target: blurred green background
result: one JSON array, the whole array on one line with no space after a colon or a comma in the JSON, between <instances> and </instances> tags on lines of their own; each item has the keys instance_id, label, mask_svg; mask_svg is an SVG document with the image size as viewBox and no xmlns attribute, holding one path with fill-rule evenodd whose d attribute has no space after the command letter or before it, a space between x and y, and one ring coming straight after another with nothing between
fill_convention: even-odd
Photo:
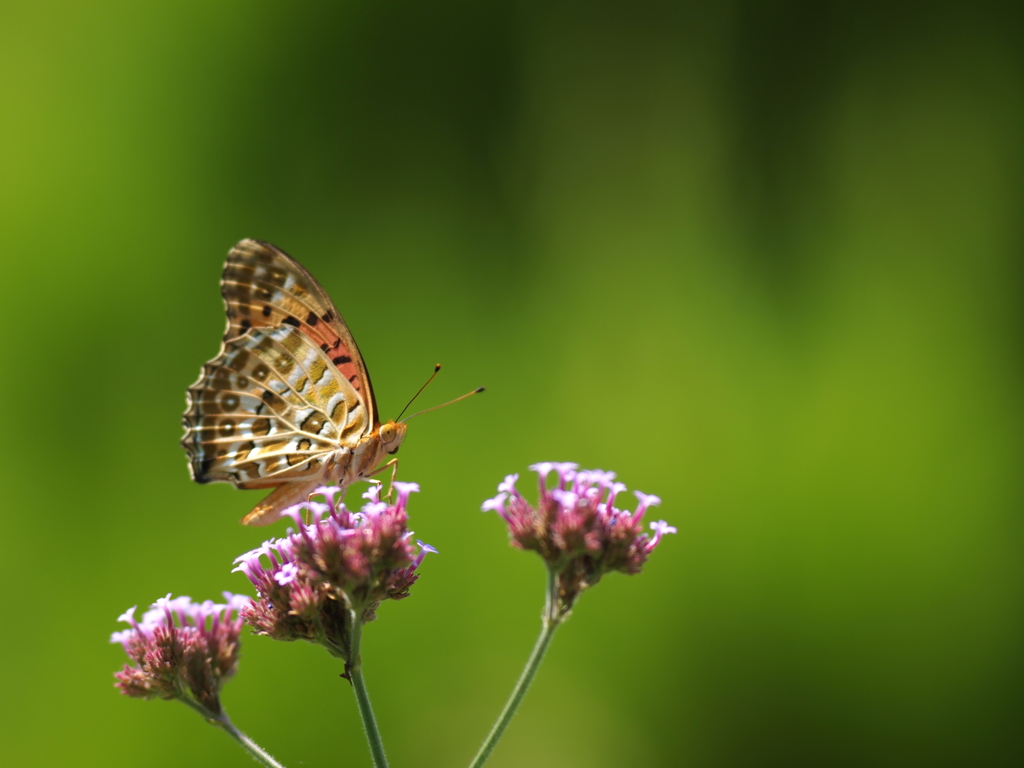
<instances>
[{"instance_id":1,"label":"blurred green background","mask_svg":"<svg viewBox=\"0 0 1024 768\"><path fill-rule=\"evenodd\" d=\"M501 766L1018 766L1024 758L1024 558L1022 554L1022 211L1024 207L1024 17L1019 3L835 5L801 2L700 4L526 3L54 2L0 5L0 203L7 335L2 371L5 608L0 643L0 762L8 766L251 766L244 752L181 705L124 699L111 686L124 654L106 641L120 612L171 591L201 599L249 587L230 562L268 534L236 524L261 495L190 483L179 442L185 389L217 350L224 321L217 280L227 248L245 236L273 241L303 262L335 298L367 356L384 417L394 416L439 360L446 368L421 402L432 405L486 383L488 394L410 423L400 474L424 487L411 506L416 534L439 548L408 601L384 605L365 640L366 674L394 766L465 766L505 699L537 633L545 576L539 559L509 548L499 519L476 511L504 475L545 459L616 470L626 484L663 497L660 514L679 528L638 577L612 576L582 599L490 765ZM335 661L319 648L246 637L240 673L223 694L230 715L288 766L369 766L354 701Z\"/></svg>"}]
</instances>

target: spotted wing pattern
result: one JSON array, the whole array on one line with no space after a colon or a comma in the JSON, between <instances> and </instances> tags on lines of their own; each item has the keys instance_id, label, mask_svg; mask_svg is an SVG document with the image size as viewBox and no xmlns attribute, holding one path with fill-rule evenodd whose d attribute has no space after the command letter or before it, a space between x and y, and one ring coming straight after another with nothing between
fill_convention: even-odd
<instances>
[{"instance_id":1,"label":"spotted wing pattern","mask_svg":"<svg viewBox=\"0 0 1024 768\"><path fill-rule=\"evenodd\" d=\"M274 245L245 238L230 251L222 276L221 289L225 301L228 323L225 341L239 337L252 328L292 326L296 328L322 350L363 401L371 425L377 421L376 405L368 373L355 341L339 313L321 286L300 264Z\"/></svg>"},{"instance_id":2,"label":"spotted wing pattern","mask_svg":"<svg viewBox=\"0 0 1024 768\"><path fill-rule=\"evenodd\" d=\"M357 390L310 335L288 323L276 328L250 328L243 335L227 338L219 355L204 366L199 381L188 390L188 407L184 419L186 434L182 442L189 455L192 477L199 483L229 481L242 488L268 488L317 474L328 455L343 446L351 446L373 428L373 420Z\"/></svg>"}]
</instances>

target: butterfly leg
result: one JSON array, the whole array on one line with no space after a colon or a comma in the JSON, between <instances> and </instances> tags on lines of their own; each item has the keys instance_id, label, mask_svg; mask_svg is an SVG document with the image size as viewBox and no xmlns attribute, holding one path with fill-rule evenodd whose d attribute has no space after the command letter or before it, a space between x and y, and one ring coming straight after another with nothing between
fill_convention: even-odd
<instances>
[{"instance_id":1,"label":"butterfly leg","mask_svg":"<svg viewBox=\"0 0 1024 768\"><path fill-rule=\"evenodd\" d=\"M382 472L390 466L392 469L389 489L385 498L389 504L390 503L393 489L393 484L397 474L398 458L394 458L389 461L369 474L367 478L371 477ZM381 484L380 481L375 481Z\"/></svg>"}]
</instances>

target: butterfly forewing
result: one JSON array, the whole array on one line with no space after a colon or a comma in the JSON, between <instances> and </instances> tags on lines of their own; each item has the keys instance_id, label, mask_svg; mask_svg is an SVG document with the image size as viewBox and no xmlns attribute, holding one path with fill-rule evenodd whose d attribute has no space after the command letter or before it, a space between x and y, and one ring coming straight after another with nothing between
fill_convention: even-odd
<instances>
[{"instance_id":1,"label":"butterfly forewing","mask_svg":"<svg viewBox=\"0 0 1024 768\"><path fill-rule=\"evenodd\" d=\"M188 392L189 406L185 416L186 435L182 442L189 453L192 476L198 482L230 481L242 488L270 487L316 474L330 453L346 446L351 447L374 426L361 396L313 339L289 324L274 328L252 328L240 336L225 340L220 355L205 365L199 380Z\"/></svg>"},{"instance_id":2,"label":"butterfly forewing","mask_svg":"<svg viewBox=\"0 0 1024 768\"><path fill-rule=\"evenodd\" d=\"M237 338L252 328L290 326L296 328L323 352L330 364L336 368L364 402L370 425L374 424L378 416L369 376L355 341L339 313L321 286L302 266L282 251L267 243L248 239L239 242L230 252L222 275L221 288L226 306L228 325L225 340Z\"/></svg>"}]
</instances>

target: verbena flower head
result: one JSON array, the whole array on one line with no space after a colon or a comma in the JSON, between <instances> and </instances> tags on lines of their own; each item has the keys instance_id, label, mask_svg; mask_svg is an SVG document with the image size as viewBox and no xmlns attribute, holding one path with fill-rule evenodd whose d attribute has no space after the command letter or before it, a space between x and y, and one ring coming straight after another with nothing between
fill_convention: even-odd
<instances>
[{"instance_id":1,"label":"verbena flower head","mask_svg":"<svg viewBox=\"0 0 1024 768\"><path fill-rule=\"evenodd\" d=\"M629 574L636 574L666 533L675 533L676 529L661 521L650 523L651 535L643 531L642 519L648 508L661 503L658 497L636 492L638 504L633 513L614 506L616 497L626 490L626 486L615 480L615 473L598 470L578 470L577 464L544 462L529 467L539 475L539 497L535 505L527 501L515 487L519 475L508 475L498 487L499 494L483 503L481 511L495 511L507 522L513 546L539 553L555 577L557 590L553 619L566 615L582 591L596 583L606 572L619 571ZM554 472L555 484L549 489L548 478Z\"/></svg>"},{"instance_id":2,"label":"verbena flower head","mask_svg":"<svg viewBox=\"0 0 1024 768\"><path fill-rule=\"evenodd\" d=\"M183 699L196 703L212 718L221 714L219 691L224 682L236 672L239 654L239 636L243 622L237 613L251 602L249 597L224 593L227 602L220 604L209 601L194 603L186 596L160 598L136 621L134 606L117 619L129 623L130 628L112 634L111 642L121 643L132 662L115 674L117 687L126 695L141 698Z\"/></svg>"},{"instance_id":3,"label":"verbena flower head","mask_svg":"<svg viewBox=\"0 0 1024 768\"><path fill-rule=\"evenodd\" d=\"M413 543L406 511L409 495L420 488L414 483L394 482L397 500L392 504L379 500L379 486L373 486L362 496L368 501L359 512L351 512L335 501L339 487L320 487L314 492L326 501L297 504L285 511L297 524L284 538L272 540L236 559L237 569L246 575L257 589L257 599L243 610L243 619L258 633L283 641L302 639L325 646L333 655L349 660L352 612L363 622L372 620L380 601L407 597L411 586L418 578L418 568L426 554L437 550L419 541Z\"/></svg>"}]
</instances>

